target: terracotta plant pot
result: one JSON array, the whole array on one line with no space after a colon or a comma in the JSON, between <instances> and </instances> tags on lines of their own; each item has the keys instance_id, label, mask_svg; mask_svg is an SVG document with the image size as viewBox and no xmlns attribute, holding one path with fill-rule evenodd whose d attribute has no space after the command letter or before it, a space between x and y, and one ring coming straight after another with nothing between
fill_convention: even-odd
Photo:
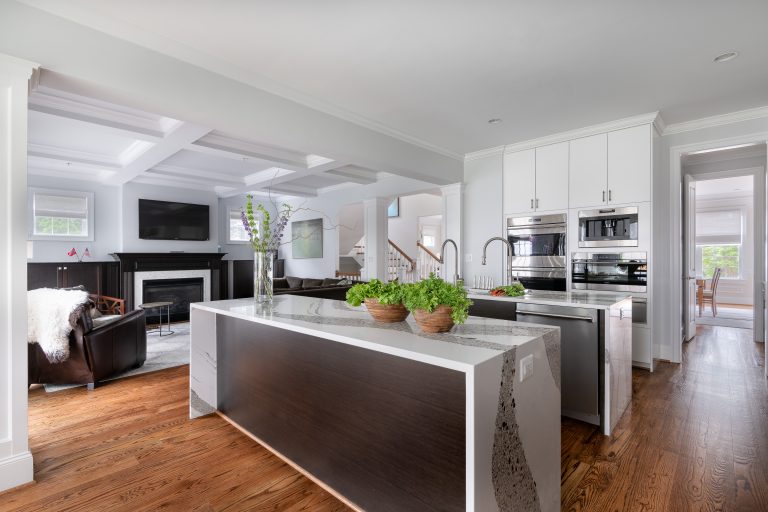
<instances>
[{"instance_id":1,"label":"terracotta plant pot","mask_svg":"<svg viewBox=\"0 0 768 512\"><path fill-rule=\"evenodd\" d=\"M404 321L407 317L409 313L407 309L401 304L380 304L378 299L366 299L364 303L368 311L376 322L387 323L395 323Z\"/></svg>"},{"instance_id":2,"label":"terracotta plant pot","mask_svg":"<svg viewBox=\"0 0 768 512\"><path fill-rule=\"evenodd\" d=\"M444 333L450 331L454 325L453 319L451 318L452 308L444 305L440 305L431 313L419 308L413 312L415 320L422 330L427 333Z\"/></svg>"}]
</instances>

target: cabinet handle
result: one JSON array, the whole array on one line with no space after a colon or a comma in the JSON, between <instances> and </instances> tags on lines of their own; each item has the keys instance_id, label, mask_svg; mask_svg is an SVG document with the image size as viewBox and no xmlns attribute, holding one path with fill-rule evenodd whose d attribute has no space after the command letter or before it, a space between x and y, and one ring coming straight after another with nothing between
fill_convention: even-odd
<instances>
[{"instance_id":1,"label":"cabinet handle","mask_svg":"<svg viewBox=\"0 0 768 512\"><path fill-rule=\"evenodd\" d=\"M605 202L605 190L603 190L602 193L602 201Z\"/></svg>"},{"instance_id":2,"label":"cabinet handle","mask_svg":"<svg viewBox=\"0 0 768 512\"><path fill-rule=\"evenodd\" d=\"M531 199L531 206L530 206L532 210L534 207L534 199Z\"/></svg>"},{"instance_id":3,"label":"cabinet handle","mask_svg":"<svg viewBox=\"0 0 768 512\"><path fill-rule=\"evenodd\" d=\"M609 189L608 194L609 202L612 201L612 190Z\"/></svg>"},{"instance_id":4,"label":"cabinet handle","mask_svg":"<svg viewBox=\"0 0 768 512\"><path fill-rule=\"evenodd\" d=\"M535 206L538 210L539 206L539 200L540 199L536 198L535 202Z\"/></svg>"}]
</instances>

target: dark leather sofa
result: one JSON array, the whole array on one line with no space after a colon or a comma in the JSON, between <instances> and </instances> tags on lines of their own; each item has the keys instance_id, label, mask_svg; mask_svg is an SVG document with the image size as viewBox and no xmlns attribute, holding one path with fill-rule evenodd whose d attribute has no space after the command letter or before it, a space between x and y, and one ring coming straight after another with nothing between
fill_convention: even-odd
<instances>
[{"instance_id":1,"label":"dark leather sofa","mask_svg":"<svg viewBox=\"0 0 768 512\"><path fill-rule=\"evenodd\" d=\"M287 277L274 279L273 295L288 294L337 300L345 300L347 292L354 284L339 284L343 280L330 278L320 279L300 278L289 276L285 276Z\"/></svg>"},{"instance_id":2,"label":"dark leather sofa","mask_svg":"<svg viewBox=\"0 0 768 512\"><path fill-rule=\"evenodd\" d=\"M119 373L142 366L146 359L147 347L145 313L142 309L128 313L108 322L95 324L88 311L84 312L78 320L75 328L70 335L70 356L65 362L51 364L38 344L28 344L28 376L29 384L87 384L89 389L93 389L98 382Z\"/></svg>"}]
</instances>

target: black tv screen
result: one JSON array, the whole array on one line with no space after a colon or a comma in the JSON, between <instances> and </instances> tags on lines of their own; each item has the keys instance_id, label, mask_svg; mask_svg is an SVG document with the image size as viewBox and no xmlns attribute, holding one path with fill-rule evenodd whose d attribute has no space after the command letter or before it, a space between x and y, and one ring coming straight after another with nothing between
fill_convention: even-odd
<instances>
[{"instance_id":1,"label":"black tv screen","mask_svg":"<svg viewBox=\"0 0 768 512\"><path fill-rule=\"evenodd\" d=\"M139 199L139 238L149 240L168 240L205 241L209 240L209 206L183 203L160 201L144 199Z\"/></svg>"}]
</instances>

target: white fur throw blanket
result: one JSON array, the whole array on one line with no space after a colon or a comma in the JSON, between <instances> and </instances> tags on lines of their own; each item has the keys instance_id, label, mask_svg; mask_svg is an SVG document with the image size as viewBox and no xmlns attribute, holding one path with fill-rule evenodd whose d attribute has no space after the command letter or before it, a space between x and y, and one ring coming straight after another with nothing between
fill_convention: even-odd
<instances>
[{"instance_id":1,"label":"white fur throw blanket","mask_svg":"<svg viewBox=\"0 0 768 512\"><path fill-rule=\"evenodd\" d=\"M51 363L60 362L69 359L69 336L76 324L78 318L89 301L87 292L78 290L63 290L42 288L28 291L28 343L38 343Z\"/></svg>"}]
</instances>

